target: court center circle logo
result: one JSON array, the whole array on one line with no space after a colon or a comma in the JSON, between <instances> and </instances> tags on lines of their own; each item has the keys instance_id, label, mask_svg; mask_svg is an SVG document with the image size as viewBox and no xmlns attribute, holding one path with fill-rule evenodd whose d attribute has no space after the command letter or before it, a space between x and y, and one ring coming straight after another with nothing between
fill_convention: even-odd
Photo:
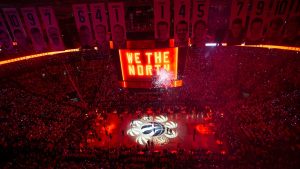
<instances>
[{"instance_id":1,"label":"court center circle logo","mask_svg":"<svg viewBox=\"0 0 300 169\"><path fill-rule=\"evenodd\" d=\"M161 116L154 116L156 117L150 116L145 116L138 120L135 120L130 123L130 128L127 132L127 134L133 137L135 137L135 141L140 144L143 145L147 144L148 141L153 141L154 144L158 145L162 145L168 143L170 139L176 138L178 134L177 129L177 123L173 122L174 121L169 121L167 116L159 115Z\"/></svg>"}]
</instances>

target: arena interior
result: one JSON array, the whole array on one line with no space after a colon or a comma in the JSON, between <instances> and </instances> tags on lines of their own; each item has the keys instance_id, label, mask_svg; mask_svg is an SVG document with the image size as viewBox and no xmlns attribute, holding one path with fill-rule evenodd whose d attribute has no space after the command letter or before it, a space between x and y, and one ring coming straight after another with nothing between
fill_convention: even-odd
<instances>
[{"instance_id":1,"label":"arena interior","mask_svg":"<svg viewBox=\"0 0 300 169\"><path fill-rule=\"evenodd\" d=\"M0 6L0 168L51 168L152 169L295 169L300 167L300 125L300 1L294 0L138 0L109 1L105 0L44 0L2 0Z\"/></svg>"}]
</instances>

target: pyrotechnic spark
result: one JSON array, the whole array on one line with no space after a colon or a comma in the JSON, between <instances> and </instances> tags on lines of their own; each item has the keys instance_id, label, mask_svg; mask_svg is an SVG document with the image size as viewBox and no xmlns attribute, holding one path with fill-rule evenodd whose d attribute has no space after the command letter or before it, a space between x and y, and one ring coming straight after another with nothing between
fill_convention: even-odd
<instances>
[{"instance_id":1,"label":"pyrotechnic spark","mask_svg":"<svg viewBox=\"0 0 300 169\"><path fill-rule=\"evenodd\" d=\"M173 79L172 80L173 75L172 73L162 68L159 72L157 76L153 79L153 83L156 89L157 88L167 88L171 86L171 83Z\"/></svg>"}]
</instances>

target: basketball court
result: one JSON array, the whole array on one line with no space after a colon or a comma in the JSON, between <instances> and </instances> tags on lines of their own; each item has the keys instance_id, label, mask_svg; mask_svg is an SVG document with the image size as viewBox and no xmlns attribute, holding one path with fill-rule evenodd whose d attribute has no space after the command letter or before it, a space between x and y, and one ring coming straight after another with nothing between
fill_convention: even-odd
<instances>
[{"instance_id":1,"label":"basketball court","mask_svg":"<svg viewBox=\"0 0 300 169\"><path fill-rule=\"evenodd\" d=\"M204 149L211 152L221 152L226 150L222 140L217 139L215 135L215 125L212 121L211 117L200 114L183 112L174 114L174 113L155 115L150 109L145 113L141 115L138 111L134 114L123 113L119 116L115 113L107 114L106 121L102 116L98 116L94 124L93 130L90 131L86 140L88 147L92 148L108 148L106 147L115 148L124 145L134 147L138 146L143 147L153 144L155 150L169 149L170 150L176 150L180 148L187 149Z\"/></svg>"}]
</instances>

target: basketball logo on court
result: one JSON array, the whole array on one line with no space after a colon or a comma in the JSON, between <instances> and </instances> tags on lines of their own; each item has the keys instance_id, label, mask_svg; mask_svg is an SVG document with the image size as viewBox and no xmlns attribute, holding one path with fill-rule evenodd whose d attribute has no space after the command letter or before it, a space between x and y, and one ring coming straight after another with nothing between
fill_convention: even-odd
<instances>
[{"instance_id":1,"label":"basketball logo on court","mask_svg":"<svg viewBox=\"0 0 300 169\"><path fill-rule=\"evenodd\" d=\"M136 137L136 142L142 145L147 144L148 140L153 141L154 144L161 145L168 143L170 138L171 139L177 137L178 134L176 130L177 128L177 123L176 123L172 121L168 121L168 117L161 115L160 116L156 116L154 119L152 116L145 116L138 120L135 120L130 123L130 127L131 127L127 132L127 134L133 137Z\"/></svg>"}]
</instances>

